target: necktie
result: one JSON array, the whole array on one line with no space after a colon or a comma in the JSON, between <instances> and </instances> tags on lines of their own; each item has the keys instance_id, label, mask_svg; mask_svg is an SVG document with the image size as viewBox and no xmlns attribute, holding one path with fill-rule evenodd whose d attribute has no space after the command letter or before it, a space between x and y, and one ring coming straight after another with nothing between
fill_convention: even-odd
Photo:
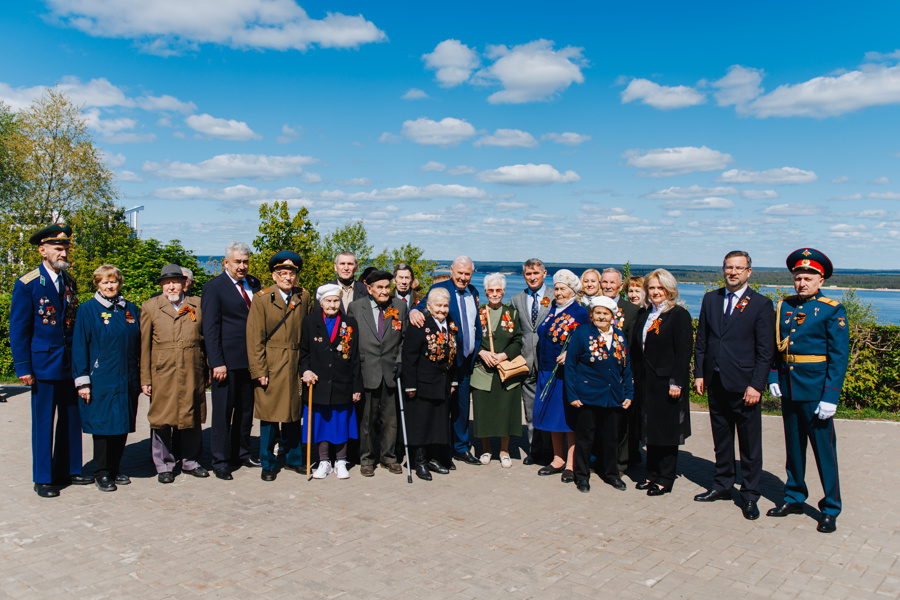
<instances>
[{"instance_id":1,"label":"necktie","mask_svg":"<svg viewBox=\"0 0 900 600\"><path fill-rule=\"evenodd\" d=\"M726 320L729 318L733 309L733 303L735 294L729 291L724 315Z\"/></svg>"},{"instance_id":2,"label":"necktie","mask_svg":"<svg viewBox=\"0 0 900 600\"><path fill-rule=\"evenodd\" d=\"M536 327L536 325L538 314L538 291L534 290L532 293L533 300L531 310L531 318L532 328Z\"/></svg>"},{"instance_id":3,"label":"necktie","mask_svg":"<svg viewBox=\"0 0 900 600\"><path fill-rule=\"evenodd\" d=\"M377 331L379 340L381 340L383 335L383 328L384 312L383 308L379 307L379 311L377 323Z\"/></svg>"},{"instance_id":4,"label":"necktie","mask_svg":"<svg viewBox=\"0 0 900 600\"><path fill-rule=\"evenodd\" d=\"M469 356L471 354L470 345L470 335L465 295L465 290L459 291L458 289L459 297L459 301L463 333L463 343L465 352L465 356Z\"/></svg>"},{"instance_id":5,"label":"necktie","mask_svg":"<svg viewBox=\"0 0 900 600\"><path fill-rule=\"evenodd\" d=\"M237 285L249 310L251 306L251 300L244 289L243 282L237 282L236 286Z\"/></svg>"}]
</instances>

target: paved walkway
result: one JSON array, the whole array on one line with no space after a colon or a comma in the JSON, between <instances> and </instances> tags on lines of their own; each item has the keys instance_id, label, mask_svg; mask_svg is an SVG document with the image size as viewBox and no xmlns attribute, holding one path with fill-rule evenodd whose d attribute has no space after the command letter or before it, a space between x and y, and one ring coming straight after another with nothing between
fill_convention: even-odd
<instances>
[{"instance_id":1,"label":"paved walkway","mask_svg":"<svg viewBox=\"0 0 900 600\"><path fill-rule=\"evenodd\" d=\"M124 463L134 482L115 493L100 493L94 486L65 488L58 499L41 499L31 489L28 390L6 389L14 394L0 412L0 597L19 598L373 598L562 598L898 598L900 592L900 480L892 467L900 453L900 426L894 423L841 421L837 425L845 507L835 534L817 534L815 504L821 491L814 473L810 482L813 499L805 515L747 522L732 503L699 504L691 497L711 484L712 447L706 414L693 413L694 435L679 455L680 476L671 495L652 499L632 488L620 493L596 481L587 495L553 477L537 477L533 467L466 466L428 483L376 470L375 478L361 478L354 467L349 480L312 481L285 471L272 483L261 482L258 470L240 469L232 482L179 476L170 486L157 483L150 458L145 398L141 403L138 432L130 436ZM765 467L761 511L780 501L784 458L780 419L764 416ZM85 461L90 460L91 440L85 435Z\"/></svg>"}]
</instances>

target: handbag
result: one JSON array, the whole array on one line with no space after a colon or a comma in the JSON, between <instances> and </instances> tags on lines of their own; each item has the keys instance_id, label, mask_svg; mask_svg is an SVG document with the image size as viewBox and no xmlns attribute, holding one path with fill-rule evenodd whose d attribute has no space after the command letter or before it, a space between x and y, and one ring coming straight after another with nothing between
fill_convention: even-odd
<instances>
[{"instance_id":1,"label":"handbag","mask_svg":"<svg viewBox=\"0 0 900 600\"><path fill-rule=\"evenodd\" d=\"M497 371L502 383L508 379L523 374L528 374L529 372L525 358L520 354L511 360L509 359L503 361L497 365ZM488 317L487 322L487 326L491 353L494 353L492 329Z\"/></svg>"}]
</instances>

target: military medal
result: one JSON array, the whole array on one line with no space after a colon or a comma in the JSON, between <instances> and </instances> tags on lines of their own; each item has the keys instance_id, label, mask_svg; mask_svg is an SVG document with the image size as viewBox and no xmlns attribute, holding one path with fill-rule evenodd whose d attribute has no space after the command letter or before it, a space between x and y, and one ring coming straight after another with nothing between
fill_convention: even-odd
<instances>
[{"instance_id":1,"label":"military medal","mask_svg":"<svg viewBox=\"0 0 900 600\"><path fill-rule=\"evenodd\" d=\"M125 314L126 322L129 323L134 323L135 321L134 317L131 315L130 311L126 311L126 316Z\"/></svg>"},{"instance_id":2,"label":"military medal","mask_svg":"<svg viewBox=\"0 0 900 600\"><path fill-rule=\"evenodd\" d=\"M109 318L112 317L112 314L108 312L103 312L99 315L104 319L104 324L108 325L109 323Z\"/></svg>"}]
</instances>

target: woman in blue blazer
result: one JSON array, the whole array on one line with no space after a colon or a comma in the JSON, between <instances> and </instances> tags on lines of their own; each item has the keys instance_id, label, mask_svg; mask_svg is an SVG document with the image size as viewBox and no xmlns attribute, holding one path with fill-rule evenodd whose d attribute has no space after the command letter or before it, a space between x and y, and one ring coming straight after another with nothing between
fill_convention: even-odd
<instances>
[{"instance_id":1,"label":"woman in blue blazer","mask_svg":"<svg viewBox=\"0 0 900 600\"><path fill-rule=\"evenodd\" d=\"M101 491L115 491L118 485L130 484L128 476L118 472L126 442L127 434L135 431L136 414L140 389L140 312L137 306L120 295L123 282L123 272L111 265L104 265L94 270L93 283L98 290L94 297L80 306L76 317L73 344L73 375L80 399L79 408L83 431L93 435L95 483Z\"/></svg>"},{"instance_id":2,"label":"woman in blue blazer","mask_svg":"<svg viewBox=\"0 0 900 600\"><path fill-rule=\"evenodd\" d=\"M565 384L568 402L577 410L575 434L575 483L579 491L588 493L592 450L595 433L600 433L603 471L601 480L619 490L625 490L626 486L618 474L618 433L625 410L630 407L634 394L628 349L624 334L620 329L611 326L618 308L616 302L604 295L592 297L588 306L592 323L576 329L569 344L565 365Z\"/></svg>"}]
</instances>

